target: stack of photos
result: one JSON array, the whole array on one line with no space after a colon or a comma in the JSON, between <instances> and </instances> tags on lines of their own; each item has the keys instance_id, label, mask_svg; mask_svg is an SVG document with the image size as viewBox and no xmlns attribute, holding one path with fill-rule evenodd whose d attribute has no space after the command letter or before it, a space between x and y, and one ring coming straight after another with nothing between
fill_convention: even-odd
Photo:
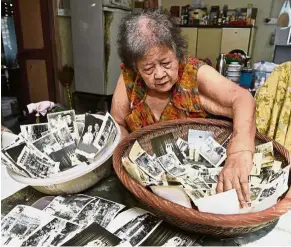
<instances>
[{"instance_id":1,"label":"stack of photos","mask_svg":"<svg viewBox=\"0 0 291 247\"><path fill-rule=\"evenodd\" d=\"M111 144L114 140L116 136L117 132L116 126L113 119L108 112L105 116L104 120L101 120L87 113L85 117L84 129L77 146L76 153L77 153L89 159L93 159L104 147Z\"/></svg>"},{"instance_id":2,"label":"stack of photos","mask_svg":"<svg viewBox=\"0 0 291 247\"><path fill-rule=\"evenodd\" d=\"M195 235L187 236L179 230L163 222L154 215L140 208L133 208L123 211L124 205L98 197L93 197L81 194L74 195L57 196L42 210L29 206L18 205L13 209L2 219L1 228L1 245L4 246L140 246L193 246L200 235Z\"/></svg>"},{"instance_id":3,"label":"stack of photos","mask_svg":"<svg viewBox=\"0 0 291 247\"><path fill-rule=\"evenodd\" d=\"M132 147L128 157L123 157L123 164L128 173L139 183L151 190L157 195L181 205L189 205L188 198L192 200L192 206L200 209L202 204L201 199L209 200L213 204L213 198L216 198L216 191L219 175L225 163L226 157L226 148L231 139L232 134L221 144L215 141L213 132L189 129L188 141L180 138L175 139L172 133L156 137L151 140L153 154L145 152L137 141ZM269 142L256 147L256 152L253 158L253 167L250 176L250 186L251 199L249 211L259 211L276 203L281 196L288 190L288 179L290 166L274 159L273 143ZM235 205L238 197L232 193L227 193L224 198L232 200ZM198 155L193 159L191 152L193 148L198 151ZM241 211L238 206L237 213L245 213L246 211ZM218 197L217 202L222 198ZM184 191L179 188L183 187ZM183 202L180 198L184 198Z\"/></svg>"},{"instance_id":4,"label":"stack of photos","mask_svg":"<svg viewBox=\"0 0 291 247\"><path fill-rule=\"evenodd\" d=\"M3 162L8 168L21 175L26 177L39 178L43 178L50 177L58 173L72 168L76 166L86 166L93 162L97 154L107 146L112 144L116 137L117 131L114 121L108 112L102 119L89 114L84 117L80 117L76 116L74 110L60 112L47 114L48 123L25 125L21 126L21 132L16 140L10 145L2 150L1 155Z\"/></svg>"}]
</instances>

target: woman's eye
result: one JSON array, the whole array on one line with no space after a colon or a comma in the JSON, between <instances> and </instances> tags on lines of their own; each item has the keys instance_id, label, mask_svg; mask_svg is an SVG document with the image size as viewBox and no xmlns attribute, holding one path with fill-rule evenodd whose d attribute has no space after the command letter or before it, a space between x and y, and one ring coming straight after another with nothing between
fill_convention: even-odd
<instances>
[{"instance_id":1,"label":"woman's eye","mask_svg":"<svg viewBox=\"0 0 291 247\"><path fill-rule=\"evenodd\" d=\"M149 72L154 68L152 67L148 68L145 68L144 70L145 72Z\"/></svg>"},{"instance_id":2,"label":"woman's eye","mask_svg":"<svg viewBox=\"0 0 291 247\"><path fill-rule=\"evenodd\" d=\"M161 64L164 66L169 66L171 62L165 62Z\"/></svg>"}]
</instances>

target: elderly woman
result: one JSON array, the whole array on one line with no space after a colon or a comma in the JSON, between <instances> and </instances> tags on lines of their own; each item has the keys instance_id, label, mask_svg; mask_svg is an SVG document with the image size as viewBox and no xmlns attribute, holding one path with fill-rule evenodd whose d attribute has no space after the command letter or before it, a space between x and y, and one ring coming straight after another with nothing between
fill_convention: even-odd
<instances>
[{"instance_id":1,"label":"elderly woman","mask_svg":"<svg viewBox=\"0 0 291 247\"><path fill-rule=\"evenodd\" d=\"M130 132L155 123L174 119L197 118L204 118L209 113L233 118L233 135L227 149L227 161L219 177L217 192L227 191L235 188L242 206L245 207L250 199L248 183L248 176L253 165L252 159L255 148L255 102L248 91L238 86L219 74L215 69L194 58L184 56L187 46L173 20L169 17L159 12L147 12L137 15L129 15L125 17L120 25L118 46L120 58L123 62L122 69L113 98L111 113L121 129L123 137Z\"/></svg>"}]
</instances>

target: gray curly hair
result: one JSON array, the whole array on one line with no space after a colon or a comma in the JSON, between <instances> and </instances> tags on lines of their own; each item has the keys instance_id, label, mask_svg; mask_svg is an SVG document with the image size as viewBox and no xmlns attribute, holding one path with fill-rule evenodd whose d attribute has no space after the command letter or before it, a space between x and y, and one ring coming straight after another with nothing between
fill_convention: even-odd
<instances>
[{"instance_id":1,"label":"gray curly hair","mask_svg":"<svg viewBox=\"0 0 291 247\"><path fill-rule=\"evenodd\" d=\"M118 53L122 61L125 65L127 67L136 69L136 63L147 51L153 47L162 45L167 47L175 53L179 61L181 61L187 49L187 42L182 38L180 29L173 18L159 11L148 11L140 14L130 14L124 17L120 25L117 44L118 46Z\"/></svg>"}]
</instances>

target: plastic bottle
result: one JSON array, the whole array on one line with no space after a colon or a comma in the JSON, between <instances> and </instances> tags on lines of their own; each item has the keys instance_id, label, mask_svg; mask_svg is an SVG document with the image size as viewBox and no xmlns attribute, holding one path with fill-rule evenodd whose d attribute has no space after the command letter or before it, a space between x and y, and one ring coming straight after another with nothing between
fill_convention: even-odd
<instances>
[{"instance_id":1,"label":"plastic bottle","mask_svg":"<svg viewBox=\"0 0 291 247\"><path fill-rule=\"evenodd\" d=\"M267 68L265 64L265 61L261 61L261 64L259 66L255 71L255 79L254 88L257 89L261 86L263 85L266 80L267 74Z\"/></svg>"}]
</instances>

